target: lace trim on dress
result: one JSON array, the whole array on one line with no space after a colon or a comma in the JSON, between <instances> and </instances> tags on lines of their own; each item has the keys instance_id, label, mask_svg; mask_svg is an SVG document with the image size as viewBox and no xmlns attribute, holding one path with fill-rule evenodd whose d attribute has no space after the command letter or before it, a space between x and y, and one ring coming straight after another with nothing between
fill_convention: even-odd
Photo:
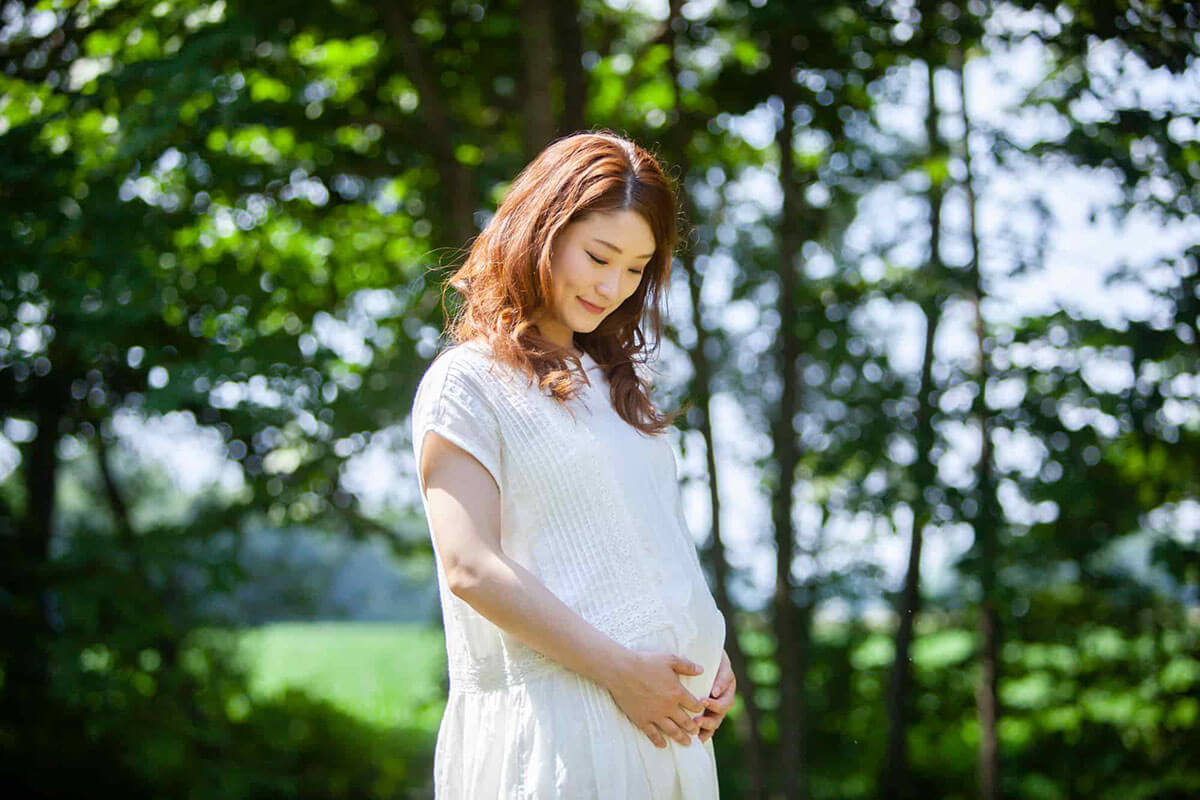
<instances>
[{"instance_id":1,"label":"lace trim on dress","mask_svg":"<svg viewBox=\"0 0 1200 800\"><path fill-rule=\"evenodd\" d=\"M566 668L557 662L531 649L525 648L531 657L525 658L510 657L500 670L489 664L485 667L469 659L464 659L449 669L450 687L451 691L474 693L496 691L527 683L547 675L566 672Z\"/></svg>"},{"instance_id":2,"label":"lace trim on dress","mask_svg":"<svg viewBox=\"0 0 1200 800\"><path fill-rule=\"evenodd\" d=\"M457 651L450 659L449 675L452 689L465 692L485 692L505 689L553 674L568 672L567 667L523 643L505 639L507 658L493 662L481 662L471 659L465 651ZM602 613L581 615L592 625L615 641L626 645L647 633L668 626L653 606L637 598L629 598L624 602L606 609Z\"/></svg>"}]
</instances>

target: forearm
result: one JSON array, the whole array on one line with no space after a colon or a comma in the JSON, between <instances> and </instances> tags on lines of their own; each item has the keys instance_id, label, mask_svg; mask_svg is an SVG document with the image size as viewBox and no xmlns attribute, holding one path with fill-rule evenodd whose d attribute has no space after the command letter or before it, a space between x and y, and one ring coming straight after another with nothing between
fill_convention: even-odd
<instances>
[{"instance_id":1,"label":"forearm","mask_svg":"<svg viewBox=\"0 0 1200 800\"><path fill-rule=\"evenodd\" d=\"M457 569L450 590L490 621L523 643L572 670L607 687L626 666L630 651L594 627L549 590L539 578L518 563L502 554L491 553L480 557L468 568Z\"/></svg>"}]
</instances>

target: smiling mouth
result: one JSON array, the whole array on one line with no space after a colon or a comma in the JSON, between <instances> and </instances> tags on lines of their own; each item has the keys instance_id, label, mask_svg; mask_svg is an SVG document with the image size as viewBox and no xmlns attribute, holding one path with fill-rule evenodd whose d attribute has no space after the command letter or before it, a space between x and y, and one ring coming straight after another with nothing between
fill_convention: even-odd
<instances>
[{"instance_id":1,"label":"smiling mouth","mask_svg":"<svg viewBox=\"0 0 1200 800\"><path fill-rule=\"evenodd\" d=\"M606 308L600 307L590 303L582 298L577 298L584 307L588 310L594 313L599 313L603 312Z\"/></svg>"}]
</instances>

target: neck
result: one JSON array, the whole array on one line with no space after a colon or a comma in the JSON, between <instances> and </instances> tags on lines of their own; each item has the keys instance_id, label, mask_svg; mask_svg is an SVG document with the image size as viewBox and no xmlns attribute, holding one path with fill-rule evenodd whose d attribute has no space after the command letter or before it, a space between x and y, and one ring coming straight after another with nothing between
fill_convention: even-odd
<instances>
[{"instance_id":1,"label":"neck","mask_svg":"<svg viewBox=\"0 0 1200 800\"><path fill-rule=\"evenodd\" d=\"M539 333L542 337L550 342L571 352L578 356L582 356L583 350L575 344L573 332L566 328L559 328L559 326L551 326L535 325Z\"/></svg>"}]
</instances>

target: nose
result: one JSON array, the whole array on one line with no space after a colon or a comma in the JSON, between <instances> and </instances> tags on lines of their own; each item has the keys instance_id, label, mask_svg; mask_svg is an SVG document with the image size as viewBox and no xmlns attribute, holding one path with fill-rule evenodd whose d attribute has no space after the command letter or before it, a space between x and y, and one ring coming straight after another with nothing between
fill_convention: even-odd
<instances>
[{"instance_id":1,"label":"nose","mask_svg":"<svg viewBox=\"0 0 1200 800\"><path fill-rule=\"evenodd\" d=\"M597 284L596 289L598 295L606 300L611 299L617 293L617 285L618 279L616 275L611 272L606 272L601 281Z\"/></svg>"}]
</instances>

